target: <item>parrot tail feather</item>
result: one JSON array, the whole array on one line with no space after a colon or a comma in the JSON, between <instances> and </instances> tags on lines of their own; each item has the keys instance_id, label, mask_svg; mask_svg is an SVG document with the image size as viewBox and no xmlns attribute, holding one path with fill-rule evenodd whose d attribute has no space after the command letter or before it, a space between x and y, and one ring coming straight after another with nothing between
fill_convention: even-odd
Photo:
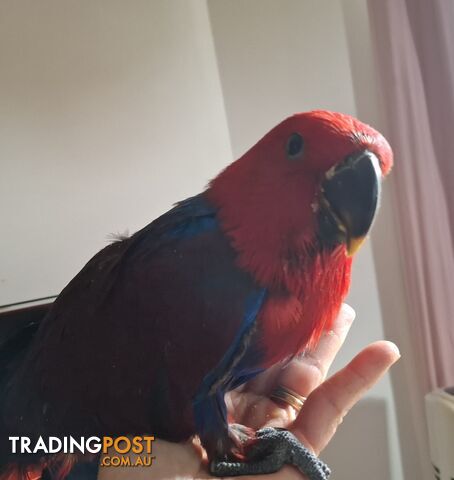
<instances>
[{"instance_id":1,"label":"parrot tail feather","mask_svg":"<svg viewBox=\"0 0 454 480\"><path fill-rule=\"evenodd\" d=\"M50 310L52 303L51 303L13 311L0 312L0 386L4 387L8 379L24 356L43 319Z\"/></svg>"},{"instance_id":2,"label":"parrot tail feather","mask_svg":"<svg viewBox=\"0 0 454 480\"><path fill-rule=\"evenodd\" d=\"M42 479L43 466L39 465L27 466L14 464L10 464L0 475L0 480L38 480Z\"/></svg>"},{"instance_id":3,"label":"parrot tail feather","mask_svg":"<svg viewBox=\"0 0 454 480\"><path fill-rule=\"evenodd\" d=\"M42 320L50 309L51 304L47 304L19 310L0 312L0 431L5 432L9 430L4 423L6 419L4 412L5 395L10 380L21 364ZM0 437L0 480L36 480L41 478L44 465L39 461L19 463L12 462L10 444L7 440L7 436Z\"/></svg>"}]
</instances>

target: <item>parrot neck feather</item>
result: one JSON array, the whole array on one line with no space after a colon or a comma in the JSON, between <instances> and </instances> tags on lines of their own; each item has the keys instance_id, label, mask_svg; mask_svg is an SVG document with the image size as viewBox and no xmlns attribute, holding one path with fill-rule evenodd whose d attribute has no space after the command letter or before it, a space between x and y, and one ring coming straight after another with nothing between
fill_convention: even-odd
<instances>
[{"instance_id":1,"label":"parrot neck feather","mask_svg":"<svg viewBox=\"0 0 454 480\"><path fill-rule=\"evenodd\" d=\"M263 326L263 341L267 356L267 367L288 357L290 351L294 356L316 346L323 332L330 330L349 289L351 268L351 258L346 256L343 247L338 247L332 251L321 252L313 257L307 257L306 262L299 267L290 271L286 278L284 290L274 292L269 298L261 313L260 321Z\"/></svg>"},{"instance_id":2,"label":"parrot neck feather","mask_svg":"<svg viewBox=\"0 0 454 480\"><path fill-rule=\"evenodd\" d=\"M237 265L242 269L249 272L260 286L281 288L288 283L291 271L306 265L308 257L314 258L321 249L316 234L316 220L311 207L315 194L315 187L309 181L307 185L301 185L301 179L288 177L281 179L274 177L262 177L260 182L254 182L254 177L247 172L249 159L247 155L232 164L223 172L213 180L205 194L209 202L216 207L218 221L223 232L228 238L237 255Z\"/></svg>"},{"instance_id":3,"label":"parrot neck feather","mask_svg":"<svg viewBox=\"0 0 454 480\"><path fill-rule=\"evenodd\" d=\"M260 315L263 328L263 341L268 352L267 357L271 364L283 359L291 352L296 355L304 349L315 345L323 331L330 328L348 291L350 283L351 258L347 256L344 244L328 249L322 246L317 238L313 212L310 207L314 195L310 188L301 189L300 185L294 186L290 181L275 201L271 198L264 206L264 196L254 190L254 184L235 181L235 163L212 182L205 194L210 202L218 209L217 215L221 229L228 238L237 254L237 266L250 273L257 283L269 291L268 299ZM300 188L300 209L294 210L295 192L294 188Z\"/></svg>"}]
</instances>

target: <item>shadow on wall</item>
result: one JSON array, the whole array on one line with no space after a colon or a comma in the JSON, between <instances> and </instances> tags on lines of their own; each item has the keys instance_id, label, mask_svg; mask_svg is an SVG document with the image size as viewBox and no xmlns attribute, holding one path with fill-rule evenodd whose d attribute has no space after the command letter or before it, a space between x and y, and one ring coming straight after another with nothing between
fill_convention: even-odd
<instances>
[{"instance_id":1,"label":"shadow on wall","mask_svg":"<svg viewBox=\"0 0 454 480\"><path fill-rule=\"evenodd\" d=\"M333 471L332 480L346 479L353 480L381 480L390 478L388 448L387 412L385 399L371 398L360 401L346 417L344 421L339 427L336 435L322 454L323 460L327 462ZM373 432L373 435L368 435L368 432Z\"/></svg>"}]
</instances>

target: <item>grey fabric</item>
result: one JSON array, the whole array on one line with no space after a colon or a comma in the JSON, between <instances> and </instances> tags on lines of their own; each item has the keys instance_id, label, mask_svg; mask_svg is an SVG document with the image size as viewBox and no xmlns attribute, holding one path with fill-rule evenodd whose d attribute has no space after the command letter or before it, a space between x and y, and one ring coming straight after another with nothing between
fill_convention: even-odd
<instances>
[{"instance_id":1,"label":"grey fabric","mask_svg":"<svg viewBox=\"0 0 454 480\"><path fill-rule=\"evenodd\" d=\"M211 474L221 477L229 476L250 475L266 474L275 472L279 470L286 464L293 465L296 467L311 480L325 480L329 478L331 472L328 466L311 452L288 430L272 428L265 428L257 432L258 442L251 448L250 455L254 460L247 462L233 462L223 461L213 462L210 466Z\"/></svg>"}]
</instances>

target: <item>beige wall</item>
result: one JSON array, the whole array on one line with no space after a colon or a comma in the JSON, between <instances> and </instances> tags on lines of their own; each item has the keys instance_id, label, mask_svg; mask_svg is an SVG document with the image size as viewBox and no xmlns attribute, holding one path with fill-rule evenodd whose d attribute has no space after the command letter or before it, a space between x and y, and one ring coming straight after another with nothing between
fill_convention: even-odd
<instances>
[{"instance_id":1,"label":"beige wall","mask_svg":"<svg viewBox=\"0 0 454 480\"><path fill-rule=\"evenodd\" d=\"M206 4L202 1L172 0L135 0L131 3L120 0L40 0L1 0L0 5L0 189L0 305L58 293L90 257L105 244L108 233L136 230L170 207L173 202L199 192L211 177L232 159Z\"/></svg>"},{"instance_id":2,"label":"beige wall","mask_svg":"<svg viewBox=\"0 0 454 480\"><path fill-rule=\"evenodd\" d=\"M239 155L279 120L296 111L321 108L364 114L359 101L368 85L358 72L352 77L349 35L357 35L362 46L369 32L351 23L345 31L344 15L353 4L347 0L208 0L209 12L205 0L65 0L1 0L0 7L0 216L2 223L0 258L0 304L56 294L94 252L105 244L108 232L135 231L180 199L200 191L208 180L232 159L230 139L234 156ZM325 457L333 463L337 479L362 480L366 471L369 479L402 478L390 381L386 378L371 392L367 400L345 421ZM371 248L367 244L356 259L350 303L357 309L357 320L335 367L345 364L364 344L384 337Z\"/></svg>"}]
</instances>

